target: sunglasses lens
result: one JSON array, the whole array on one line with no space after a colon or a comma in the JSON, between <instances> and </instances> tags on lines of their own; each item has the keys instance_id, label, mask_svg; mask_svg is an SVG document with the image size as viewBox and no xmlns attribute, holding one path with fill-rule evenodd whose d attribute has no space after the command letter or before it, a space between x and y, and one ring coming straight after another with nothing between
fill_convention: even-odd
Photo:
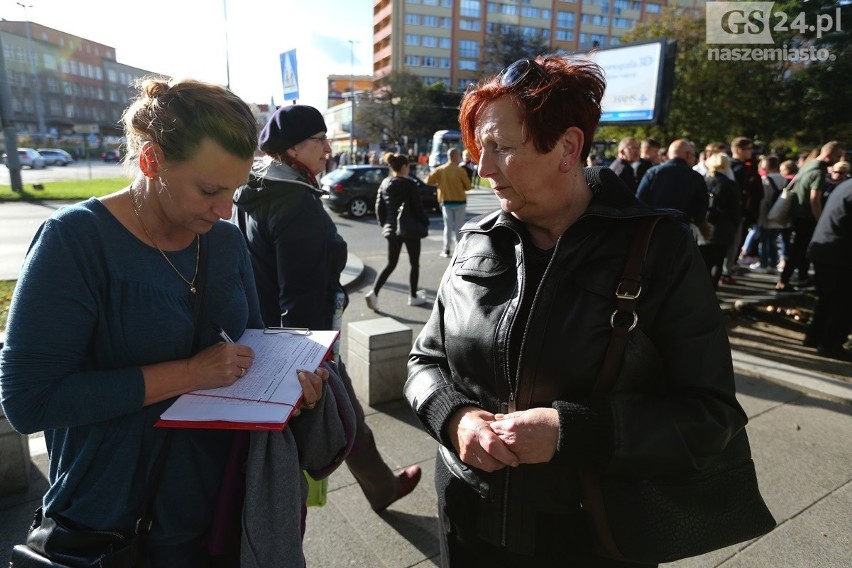
<instances>
[{"instance_id":1,"label":"sunglasses lens","mask_svg":"<svg viewBox=\"0 0 852 568\"><path fill-rule=\"evenodd\" d=\"M531 69L532 63L529 59L522 59L513 63L502 72L500 78L500 85L504 87L510 87L516 84L524 78Z\"/></svg>"}]
</instances>

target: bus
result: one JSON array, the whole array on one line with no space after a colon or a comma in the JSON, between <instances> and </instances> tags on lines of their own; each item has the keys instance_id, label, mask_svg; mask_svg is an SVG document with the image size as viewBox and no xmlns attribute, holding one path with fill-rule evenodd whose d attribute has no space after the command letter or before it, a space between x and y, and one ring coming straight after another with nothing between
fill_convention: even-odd
<instances>
[{"instance_id":1,"label":"bus","mask_svg":"<svg viewBox=\"0 0 852 568\"><path fill-rule=\"evenodd\" d=\"M434 133L432 140L432 144L428 162L429 167L432 168L442 165L447 161L447 151L452 147L456 147L462 151L461 132L457 130L439 130Z\"/></svg>"}]
</instances>

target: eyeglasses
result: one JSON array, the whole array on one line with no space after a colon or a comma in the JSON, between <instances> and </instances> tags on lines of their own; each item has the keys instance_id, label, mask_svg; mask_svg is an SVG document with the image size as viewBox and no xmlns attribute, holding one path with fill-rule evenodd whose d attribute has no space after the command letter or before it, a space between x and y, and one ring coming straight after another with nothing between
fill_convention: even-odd
<instances>
[{"instance_id":1,"label":"eyeglasses","mask_svg":"<svg viewBox=\"0 0 852 568\"><path fill-rule=\"evenodd\" d=\"M529 76L531 72L535 72L539 79L543 79L548 75L542 66L532 59L527 58L518 60L507 67L498 75L498 82L501 87L510 88L517 85Z\"/></svg>"},{"instance_id":2,"label":"eyeglasses","mask_svg":"<svg viewBox=\"0 0 852 568\"><path fill-rule=\"evenodd\" d=\"M317 135L308 137L307 140L313 140L319 142L323 145L324 145L328 143L328 139L327 135L323 134L324 135Z\"/></svg>"}]
</instances>

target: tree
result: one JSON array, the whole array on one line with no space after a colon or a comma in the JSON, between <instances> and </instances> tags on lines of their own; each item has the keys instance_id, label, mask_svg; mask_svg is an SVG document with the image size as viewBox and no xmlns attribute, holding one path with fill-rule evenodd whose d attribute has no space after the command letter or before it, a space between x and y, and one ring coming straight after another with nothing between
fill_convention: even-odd
<instances>
[{"instance_id":1,"label":"tree","mask_svg":"<svg viewBox=\"0 0 852 568\"><path fill-rule=\"evenodd\" d=\"M537 55L549 53L550 49L549 41L539 32L531 33L524 33L517 25L503 24L497 32L487 34L481 61L481 76L494 75L515 61L524 58L533 58Z\"/></svg>"},{"instance_id":2,"label":"tree","mask_svg":"<svg viewBox=\"0 0 852 568\"><path fill-rule=\"evenodd\" d=\"M810 141L813 146L832 140L838 140L848 145L852 144L852 109L846 102L844 94L852 91L852 37L847 30L840 29L842 22L852 22L852 6L848 2L830 1L792 2L788 0L785 4L791 14L793 9L806 15L803 21L815 23L818 16L830 17L835 25L826 33L818 34L816 30L804 29L804 45L813 47L819 58L815 61L809 61L791 77L791 99L796 103L789 119L794 120L796 138Z\"/></svg>"},{"instance_id":3,"label":"tree","mask_svg":"<svg viewBox=\"0 0 852 568\"><path fill-rule=\"evenodd\" d=\"M442 82L425 86L420 77L405 71L398 71L390 74L382 79L379 87L372 95L371 100L361 101L357 109L356 123L366 136L373 140L380 140L392 146L401 145L404 138L430 139L435 130L458 128L458 107L461 95L447 92Z\"/></svg>"}]
</instances>

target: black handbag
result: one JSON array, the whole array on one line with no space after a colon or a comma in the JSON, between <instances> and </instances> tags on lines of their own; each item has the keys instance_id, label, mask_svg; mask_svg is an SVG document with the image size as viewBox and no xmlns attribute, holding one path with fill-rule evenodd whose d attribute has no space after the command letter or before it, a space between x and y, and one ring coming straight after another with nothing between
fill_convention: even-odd
<instances>
[{"instance_id":1,"label":"black handbag","mask_svg":"<svg viewBox=\"0 0 852 568\"><path fill-rule=\"evenodd\" d=\"M406 201L400 205L397 213L396 226L396 236L403 239L425 238L428 234L428 224L425 224L412 213L409 205Z\"/></svg>"},{"instance_id":2,"label":"black handbag","mask_svg":"<svg viewBox=\"0 0 852 568\"><path fill-rule=\"evenodd\" d=\"M152 524L153 504L165 464L173 433L171 429L166 432L164 441L155 463L146 491L143 509L132 534L114 530L106 531L80 530L66 526L61 520L44 516L41 507L36 510L25 544L13 546L9 568L37 568L42 567L65 568L141 568L144 564L144 554L147 537Z\"/></svg>"},{"instance_id":3,"label":"black handbag","mask_svg":"<svg viewBox=\"0 0 852 568\"><path fill-rule=\"evenodd\" d=\"M742 430L708 466L688 474L656 479L640 479L593 472L581 472L582 506L592 525L598 554L623 561L656 564L702 554L766 534L777 525L761 496L745 430ZM634 307L641 290L641 274L652 232L660 216L639 221L626 267L616 292L617 307L611 318L612 334L595 392L600 395L610 390L619 374L629 333L639 322Z\"/></svg>"}]
</instances>

